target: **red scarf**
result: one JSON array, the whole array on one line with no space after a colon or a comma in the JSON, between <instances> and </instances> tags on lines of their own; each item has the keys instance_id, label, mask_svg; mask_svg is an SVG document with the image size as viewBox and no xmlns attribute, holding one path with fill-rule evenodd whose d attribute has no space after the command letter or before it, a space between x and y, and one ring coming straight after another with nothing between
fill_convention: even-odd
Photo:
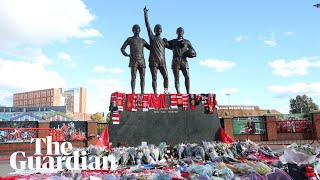
<instances>
[{"instance_id":1,"label":"red scarf","mask_svg":"<svg viewBox=\"0 0 320 180\"><path fill-rule=\"evenodd\" d=\"M149 109L149 101L148 103L149 98L149 94L144 94L143 97L143 103L142 101L143 105L142 107L144 108L141 110L145 111L148 111Z\"/></svg>"},{"instance_id":2,"label":"red scarf","mask_svg":"<svg viewBox=\"0 0 320 180\"><path fill-rule=\"evenodd\" d=\"M120 116L119 111L113 111L112 114L112 118L113 124L120 124Z\"/></svg>"},{"instance_id":3,"label":"red scarf","mask_svg":"<svg viewBox=\"0 0 320 180\"><path fill-rule=\"evenodd\" d=\"M123 111L124 109L125 94L126 93L122 93L116 92L117 96L116 94L117 98L117 103L118 109L119 111Z\"/></svg>"},{"instance_id":4,"label":"red scarf","mask_svg":"<svg viewBox=\"0 0 320 180\"><path fill-rule=\"evenodd\" d=\"M183 110L188 110L188 94L183 94L182 97L183 106Z\"/></svg>"},{"instance_id":5,"label":"red scarf","mask_svg":"<svg viewBox=\"0 0 320 180\"><path fill-rule=\"evenodd\" d=\"M159 98L160 100L160 108L166 108L167 107L166 98L166 94L160 94Z\"/></svg>"},{"instance_id":6,"label":"red scarf","mask_svg":"<svg viewBox=\"0 0 320 180\"><path fill-rule=\"evenodd\" d=\"M136 104L137 102L137 98L136 94L128 94L127 97L126 110L129 111L137 111L136 106L137 108Z\"/></svg>"},{"instance_id":7,"label":"red scarf","mask_svg":"<svg viewBox=\"0 0 320 180\"><path fill-rule=\"evenodd\" d=\"M141 110L143 107L143 97L145 97L141 94L136 94L137 98L137 109Z\"/></svg>"},{"instance_id":8,"label":"red scarf","mask_svg":"<svg viewBox=\"0 0 320 180\"><path fill-rule=\"evenodd\" d=\"M214 110L215 106L214 108L215 104L215 96L217 95L213 94L210 93L208 96L208 112L209 114L213 114L214 112Z\"/></svg>"},{"instance_id":9,"label":"red scarf","mask_svg":"<svg viewBox=\"0 0 320 180\"><path fill-rule=\"evenodd\" d=\"M177 94L170 94L170 100L171 106L169 107L174 108L178 108L177 103Z\"/></svg>"},{"instance_id":10,"label":"red scarf","mask_svg":"<svg viewBox=\"0 0 320 180\"><path fill-rule=\"evenodd\" d=\"M197 98L195 94L190 94L190 109L192 110L196 110L197 107L196 102L196 98Z\"/></svg>"},{"instance_id":11,"label":"red scarf","mask_svg":"<svg viewBox=\"0 0 320 180\"><path fill-rule=\"evenodd\" d=\"M150 94L149 97L149 109L155 109L166 108L166 95L164 94Z\"/></svg>"},{"instance_id":12,"label":"red scarf","mask_svg":"<svg viewBox=\"0 0 320 180\"><path fill-rule=\"evenodd\" d=\"M179 106L183 105L182 94L177 94L177 105Z\"/></svg>"}]
</instances>

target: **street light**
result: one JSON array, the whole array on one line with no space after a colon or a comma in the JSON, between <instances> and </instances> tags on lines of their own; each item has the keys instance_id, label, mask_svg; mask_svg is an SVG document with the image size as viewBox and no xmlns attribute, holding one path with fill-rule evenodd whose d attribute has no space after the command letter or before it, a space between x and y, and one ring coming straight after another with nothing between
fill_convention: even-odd
<instances>
[{"instance_id":1,"label":"street light","mask_svg":"<svg viewBox=\"0 0 320 180\"><path fill-rule=\"evenodd\" d=\"M231 94L229 93L225 94L228 96L228 105L230 105L229 100L229 98Z\"/></svg>"}]
</instances>

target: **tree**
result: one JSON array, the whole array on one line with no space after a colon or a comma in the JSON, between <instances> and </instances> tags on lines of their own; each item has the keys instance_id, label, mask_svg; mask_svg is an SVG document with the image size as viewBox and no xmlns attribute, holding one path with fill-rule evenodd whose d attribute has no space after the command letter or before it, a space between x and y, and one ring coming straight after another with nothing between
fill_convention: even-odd
<instances>
[{"instance_id":1,"label":"tree","mask_svg":"<svg viewBox=\"0 0 320 180\"><path fill-rule=\"evenodd\" d=\"M109 123L110 123L111 115L111 113L109 112L107 113L106 122Z\"/></svg>"},{"instance_id":2,"label":"tree","mask_svg":"<svg viewBox=\"0 0 320 180\"><path fill-rule=\"evenodd\" d=\"M296 98L294 98L290 99L290 113L294 114L297 113L308 113L313 110L318 110L319 108L319 106L313 102L312 98L304 94L305 95L297 95Z\"/></svg>"},{"instance_id":3,"label":"tree","mask_svg":"<svg viewBox=\"0 0 320 180\"><path fill-rule=\"evenodd\" d=\"M104 122L104 119L100 112L96 112L96 113L90 116L91 119L95 121L102 122Z\"/></svg>"}]
</instances>

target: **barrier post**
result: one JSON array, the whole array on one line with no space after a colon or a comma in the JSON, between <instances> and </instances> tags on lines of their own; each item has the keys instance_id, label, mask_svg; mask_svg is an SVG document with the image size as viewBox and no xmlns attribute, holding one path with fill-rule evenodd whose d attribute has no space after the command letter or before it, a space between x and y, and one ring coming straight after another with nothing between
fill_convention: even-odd
<instances>
[{"instance_id":1,"label":"barrier post","mask_svg":"<svg viewBox=\"0 0 320 180\"><path fill-rule=\"evenodd\" d=\"M97 141L98 140L97 135L101 135L99 134L98 134L97 130L98 122L94 121L90 122L92 121L88 121L87 128L87 139L86 143L87 141L86 145L87 147L92 144L93 145L95 145Z\"/></svg>"},{"instance_id":2,"label":"barrier post","mask_svg":"<svg viewBox=\"0 0 320 180\"><path fill-rule=\"evenodd\" d=\"M277 138L277 127L275 121L276 123L276 117L273 115L265 115L266 127L266 135L267 141L273 140L277 140L278 136Z\"/></svg>"},{"instance_id":3,"label":"barrier post","mask_svg":"<svg viewBox=\"0 0 320 180\"><path fill-rule=\"evenodd\" d=\"M320 136L320 110L316 110L316 111L311 112L313 122L314 130L314 139L318 141L319 143L319 137L317 136Z\"/></svg>"},{"instance_id":4,"label":"barrier post","mask_svg":"<svg viewBox=\"0 0 320 180\"><path fill-rule=\"evenodd\" d=\"M224 130L230 137L230 138L234 139L233 124L233 117L229 116L225 117L223 119L224 126Z\"/></svg>"}]
</instances>

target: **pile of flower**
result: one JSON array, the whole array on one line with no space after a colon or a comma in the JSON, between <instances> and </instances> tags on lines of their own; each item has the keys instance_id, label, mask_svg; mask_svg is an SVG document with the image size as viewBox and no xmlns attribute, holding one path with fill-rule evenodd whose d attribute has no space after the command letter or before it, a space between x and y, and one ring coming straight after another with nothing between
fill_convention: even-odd
<instances>
[{"instance_id":1,"label":"pile of flower","mask_svg":"<svg viewBox=\"0 0 320 180\"><path fill-rule=\"evenodd\" d=\"M118 169L111 171L110 169L102 170L93 170L79 171L65 170L57 173L53 173L49 175L45 175L45 179L119 179L123 180L136 179L154 179L158 180L181 179L199 179L203 180L216 179L241 179L256 180L273 179L276 177L283 180L292 179L287 172L287 166L283 163L291 163L293 152L306 154L313 157L313 161L315 161L315 157L318 153L315 149L309 146L300 146L296 145L287 147L284 153L277 153L267 146L259 145L249 140L245 142L224 143L218 142L203 142L202 145L198 144L180 144L173 147L163 142L157 146L153 145L134 147L120 147L109 150L104 150L100 147L95 146L91 146L86 149L87 153L88 164L97 155L101 158L110 155L114 155ZM35 179L39 178L39 174L29 176ZM293 162L300 165L303 162Z\"/></svg>"}]
</instances>

